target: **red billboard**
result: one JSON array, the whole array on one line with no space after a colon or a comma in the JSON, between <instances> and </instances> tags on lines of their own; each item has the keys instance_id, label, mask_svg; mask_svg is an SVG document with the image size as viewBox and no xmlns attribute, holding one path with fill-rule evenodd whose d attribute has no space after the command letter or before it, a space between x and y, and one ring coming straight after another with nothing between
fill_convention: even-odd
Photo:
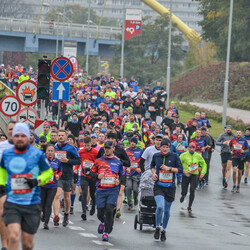
<instances>
[{"instance_id":1,"label":"red billboard","mask_svg":"<svg viewBox=\"0 0 250 250\"><path fill-rule=\"evenodd\" d=\"M126 9L125 29L125 40L131 39L132 38L140 34L141 34L142 22L142 13L140 9Z\"/></svg>"}]
</instances>

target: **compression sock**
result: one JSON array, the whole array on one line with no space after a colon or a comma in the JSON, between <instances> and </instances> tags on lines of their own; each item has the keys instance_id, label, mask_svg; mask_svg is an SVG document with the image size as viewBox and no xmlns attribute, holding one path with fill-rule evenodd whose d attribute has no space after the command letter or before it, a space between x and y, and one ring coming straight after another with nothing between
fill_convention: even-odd
<instances>
[{"instance_id":1,"label":"compression sock","mask_svg":"<svg viewBox=\"0 0 250 250\"><path fill-rule=\"evenodd\" d=\"M71 194L71 207L74 207L74 202L75 200L76 194Z\"/></svg>"}]
</instances>

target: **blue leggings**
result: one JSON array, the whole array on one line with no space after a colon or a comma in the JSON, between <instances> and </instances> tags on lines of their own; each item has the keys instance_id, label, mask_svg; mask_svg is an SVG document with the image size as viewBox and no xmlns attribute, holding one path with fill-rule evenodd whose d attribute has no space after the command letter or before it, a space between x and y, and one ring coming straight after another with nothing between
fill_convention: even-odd
<instances>
[{"instance_id":1,"label":"blue leggings","mask_svg":"<svg viewBox=\"0 0 250 250\"><path fill-rule=\"evenodd\" d=\"M172 202L167 202L169 201L165 200L164 196L160 195L158 195L154 197L156 202L157 207L156 210L156 227L160 227L160 226L162 222L162 226L163 230L165 230L167 226L170 216L170 208L172 204ZM163 209L164 210L164 214L163 223L162 220ZM165 206L164 204L165 202Z\"/></svg>"}]
</instances>

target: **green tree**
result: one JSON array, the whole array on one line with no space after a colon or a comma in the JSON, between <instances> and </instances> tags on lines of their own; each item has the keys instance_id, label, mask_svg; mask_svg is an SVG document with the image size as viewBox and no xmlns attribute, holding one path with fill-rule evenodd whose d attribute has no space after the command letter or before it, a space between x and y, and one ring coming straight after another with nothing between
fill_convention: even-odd
<instances>
[{"instance_id":1,"label":"green tree","mask_svg":"<svg viewBox=\"0 0 250 250\"><path fill-rule=\"evenodd\" d=\"M125 41L125 51L124 70L125 74L129 79L133 74L139 79L142 84L148 83L152 81L166 76L167 63L168 49L168 20L164 18L160 17L151 22L150 16L143 20L142 32L140 35L133 38L129 40ZM177 29L173 28L172 39L172 45L171 54L172 58L171 67L171 76L175 76L180 70L182 66L181 67L180 59L183 57L184 53L181 48L181 44L183 41L182 35L176 34L175 30ZM120 63L121 44L115 46L116 56L115 61ZM119 36L120 41L122 36ZM117 62L117 68L119 65Z\"/></svg>"},{"instance_id":2,"label":"green tree","mask_svg":"<svg viewBox=\"0 0 250 250\"><path fill-rule=\"evenodd\" d=\"M66 5L65 8L65 13L66 19L65 17L65 22L68 23L71 21L72 23L87 24L88 16L88 8L81 7L80 5ZM51 8L47 13L45 17L45 20L50 21L48 20L53 20L57 21L57 13L63 13L63 6L55 8ZM116 26L118 25L116 20L111 18L103 18L102 21L101 25L106 26ZM96 13L92 8L90 11L90 20L95 23L99 24L100 17L96 15ZM63 16L59 16L59 22L63 22Z\"/></svg>"},{"instance_id":3,"label":"green tree","mask_svg":"<svg viewBox=\"0 0 250 250\"><path fill-rule=\"evenodd\" d=\"M203 39L213 42L217 46L219 58L222 60L226 60L227 43L229 19L230 0L222 0L218 1L210 0L198 0L200 4L200 13L203 17L203 20L198 23L202 26L203 32ZM249 33L250 21L249 15L250 9L249 0L240 0L238 1L234 1L232 28L231 55L231 61L250 61L250 55L248 52L250 49L250 31Z\"/></svg>"}]
</instances>

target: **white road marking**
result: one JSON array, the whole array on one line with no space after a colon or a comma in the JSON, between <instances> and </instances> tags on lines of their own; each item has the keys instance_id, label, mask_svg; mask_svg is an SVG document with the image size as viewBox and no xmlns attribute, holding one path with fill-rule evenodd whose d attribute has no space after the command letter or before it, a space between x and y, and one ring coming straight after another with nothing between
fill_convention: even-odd
<instances>
[{"instance_id":1,"label":"white road marking","mask_svg":"<svg viewBox=\"0 0 250 250\"><path fill-rule=\"evenodd\" d=\"M91 233L80 233L78 234L84 237L91 238L97 238L97 236Z\"/></svg>"},{"instance_id":2,"label":"white road marking","mask_svg":"<svg viewBox=\"0 0 250 250\"><path fill-rule=\"evenodd\" d=\"M77 226L68 226L68 228L72 230L75 230L78 231L76 230L81 231L85 231L85 229L81 227Z\"/></svg>"},{"instance_id":3,"label":"white road marking","mask_svg":"<svg viewBox=\"0 0 250 250\"><path fill-rule=\"evenodd\" d=\"M108 242L102 241L100 241L92 240L92 242L98 245L108 246L112 246L114 245Z\"/></svg>"}]
</instances>

